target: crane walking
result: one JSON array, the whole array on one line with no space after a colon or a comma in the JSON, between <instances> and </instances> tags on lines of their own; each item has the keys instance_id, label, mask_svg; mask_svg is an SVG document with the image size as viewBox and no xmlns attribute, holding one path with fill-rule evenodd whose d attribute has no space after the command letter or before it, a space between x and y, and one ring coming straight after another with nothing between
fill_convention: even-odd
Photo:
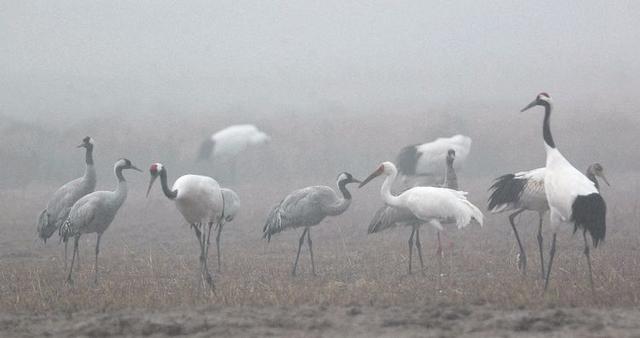
<instances>
[{"instance_id":1,"label":"crane walking","mask_svg":"<svg viewBox=\"0 0 640 338\"><path fill-rule=\"evenodd\" d=\"M70 238L74 237L74 249L67 279L67 283L72 283L72 274L74 261L78 253L78 245L81 234L93 233L97 234L95 253L95 274L94 281L97 285L98 275L98 260L100 240L102 235L113 221L119 209L126 199L128 190L127 183L123 175L123 170L130 169L141 171L132 164L130 160L124 158L117 161L114 166L114 172L118 182L117 187L115 191L96 191L84 196L75 203L71 209L68 217L59 230L60 237L66 242Z\"/></svg>"},{"instance_id":2,"label":"crane walking","mask_svg":"<svg viewBox=\"0 0 640 338\"><path fill-rule=\"evenodd\" d=\"M340 196L331 188L327 186L311 186L294 191L284 198L280 203L273 207L268 216L265 224L263 228L263 237L270 241L272 236L282 231L293 228L304 227L302 234L299 239L299 244L296 257L291 275L295 275L302 246L306 237L310 253L313 276L316 274L313 253L311 235L311 227L317 225L328 216L336 216L345 212L350 206L352 197L347 188L348 183L361 183L347 172L342 172L337 178L337 186L342 196Z\"/></svg>"},{"instance_id":3,"label":"crane walking","mask_svg":"<svg viewBox=\"0 0 640 338\"><path fill-rule=\"evenodd\" d=\"M489 198L488 210L494 213L499 213L507 211L515 211L508 218L513 230L520 251L517 258L518 262L518 268L526 275L527 260L525 251L514 222L516 217L521 213L528 210L538 212L539 222L537 239L539 248L542 278L545 278L542 228L543 222L543 218L549 208L544 189L544 184L545 168L538 168L532 170L510 174L503 175L497 178L490 188L491 194ZM601 177L608 186L609 184L604 174L604 170L601 164L595 163L588 167L586 175L595 185L598 190L599 188L597 177Z\"/></svg>"},{"instance_id":4,"label":"crane walking","mask_svg":"<svg viewBox=\"0 0 640 338\"><path fill-rule=\"evenodd\" d=\"M223 194L217 181L210 177L206 176L188 174L179 177L170 189L167 182L167 169L162 163L152 163L149 170L151 177L147 192L147 197L155 181L159 176L164 195L175 203L176 207L190 226L193 228L200 247L200 269L203 287L209 286L213 290L215 286L207 265L208 250L210 241L211 229L215 223L218 228L218 240L224 217L224 209ZM230 208L230 214L236 214Z\"/></svg>"},{"instance_id":5,"label":"crane walking","mask_svg":"<svg viewBox=\"0 0 640 338\"><path fill-rule=\"evenodd\" d=\"M58 230L67 218L72 207L79 199L95 190L97 178L93 158L93 150L94 146L93 139L87 135L82 141L78 148L85 148L85 163L86 165L84 175L67 183L58 189L53 195L49 201L46 208L41 213L38 218L37 229L38 236L45 242ZM67 242L65 241L64 269L67 270Z\"/></svg>"},{"instance_id":6,"label":"crane walking","mask_svg":"<svg viewBox=\"0 0 640 338\"><path fill-rule=\"evenodd\" d=\"M535 106L543 106L545 113L543 123L543 139L545 144L546 158L546 167L544 177L544 188L550 211L550 224L553 234L549 260L546 274L544 290L547 290L556 249L556 235L560 226L573 223L575 232L580 228L583 232L583 237L585 245L584 254L587 260L589 273L589 280L592 291L594 290L589 245L586 235L587 231L591 235L593 246L597 248L598 244L605 239L606 231L606 204L593 182L574 167L560 152L556 147L550 128L550 120L552 108L552 98L546 93L539 93L531 103L521 110L521 113Z\"/></svg>"},{"instance_id":7,"label":"crane walking","mask_svg":"<svg viewBox=\"0 0 640 338\"><path fill-rule=\"evenodd\" d=\"M414 229L409 240L409 258L412 254L413 240L414 233L419 256L422 264L421 247L419 240L419 224L428 223L439 231L443 230L442 223L455 223L459 229L465 227L474 219L482 226L483 222L482 212L466 198L467 193L446 188L434 187L414 187L403 192L397 196L391 195L391 185L398 175L398 171L392 162L383 162L371 175L361 183L360 188L376 177L382 175L386 176L381 188L381 194L382 198L388 206L397 208L393 213L408 218L410 214L416 219L408 221L406 225L412 225Z\"/></svg>"}]
</instances>

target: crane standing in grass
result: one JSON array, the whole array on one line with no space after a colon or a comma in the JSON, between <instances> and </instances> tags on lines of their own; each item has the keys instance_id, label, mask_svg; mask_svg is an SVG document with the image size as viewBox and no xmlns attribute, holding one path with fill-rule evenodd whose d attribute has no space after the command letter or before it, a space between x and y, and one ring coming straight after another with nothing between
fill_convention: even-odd
<instances>
[{"instance_id":1,"label":"crane standing in grass","mask_svg":"<svg viewBox=\"0 0 640 338\"><path fill-rule=\"evenodd\" d=\"M77 148L85 148L85 163L86 165L84 175L65 184L56 191L48 202L46 209L42 211L38 218L37 229L38 236L45 242L57 231L67 218L72 207L79 199L95 190L97 178L93 158L93 150L94 146L93 139L87 135ZM67 243L65 240L65 251L64 262L66 271L67 265Z\"/></svg>"},{"instance_id":2,"label":"crane standing in grass","mask_svg":"<svg viewBox=\"0 0 640 338\"><path fill-rule=\"evenodd\" d=\"M553 234L546 276L544 290L548 288L549 279L556 250L556 235L560 225L574 225L574 232L579 229L583 231L583 237L585 245L584 254L587 260L590 286L594 291L589 243L586 236L587 232L591 235L593 246L597 247L599 243L605 239L606 231L606 204L593 182L574 167L557 149L550 128L550 119L552 108L552 98L546 93L539 93L531 103L521 110L523 112L535 106L543 106L545 113L543 123L543 139L545 144L546 158L544 181L544 188L550 210L550 224Z\"/></svg>"},{"instance_id":3,"label":"crane standing in grass","mask_svg":"<svg viewBox=\"0 0 640 338\"><path fill-rule=\"evenodd\" d=\"M419 235L419 227L425 222L416 217L409 209L388 205L386 204L378 209L371 221L368 230L368 234L376 233L400 225L412 226L412 231L409 240L409 273L412 273L412 257L414 242L417 250L422 270L424 272L424 264L422 252L422 248ZM457 176L453 165L455 160L455 150L449 148L445 162L445 173L444 180L442 187L454 190L458 190L458 185ZM439 230L437 230L437 239L438 243L437 254L441 267L442 249Z\"/></svg>"},{"instance_id":4,"label":"crane standing in grass","mask_svg":"<svg viewBox=\"0 0 640 338\"><path fill-rule=\"evenodd\" d=\"M419 224L428 223L438 231L443 230L441 223L454 223L460 228L466 227L474 218L482 227L483 221L483 216L480 210L466 199L466 192L458 191L446 188L434 187L416 187L406 190L397 196L391 195L391 185L398 175L398 171L392 162L383 162L371 175L360 184L360 188L376 177L382 175L387 176L381 188L381 197L388 206L396 208L395 213L401 213L403 217L410 219L409 214L413 216L413 219L405 223L414 227L409 242L410 257L412 256L413 237L414 233L417 240L416 245L421 259L421 246L419 242ZM411 272L411 259L410 259L409 272Z\"/></svg>"},{"instance_id":5,"label":"crane standing in grass","mask_svg":"<svg viewBox=\"0 0 640 338\"><path fill-rule=\"evenodd\" d=\"M342 195L341 197L331 188L327 186L311 186L294 191L284 198L280 203L273 207L268 216L263 229L263 237L270 241L271 236L287 229L305 227L299 239L299 244L296 257L291 275L295 275L302 246L306 236L311 258L312 272L315 276L315 266L310 232L310 228L318 224L328 216L336 216L345 212L350 206L352 197L346 186L351 183L360 183L360 181L354 178L351 174L344 172L337 177L337 185L339 190Z\"/></svg>"},{"instance_id":6,"label":"crane standing in grass","mask_svg":"<svg viewBox=\"0 0 640 338\"><path fill-rule=\"evenodd\" d=\"M61 227L59 232L61 237L65 242L70 238L74 237L74 249L67 279L67 283L72 283L72 272L75 258L78 254L78 243L81 235L88 233L97 233L97 238L95 252L95 274L94 281L97 285L98 275L98 260L100 241L102 235L112 222L120 208L126 199L128 190L127 183L123 175L123 170L128 169L139 171L128 159L120 159L115 163L114 168L115 175L118 181L117 187L115 191L96 191L85 196L78 200L73 206L70 211L67 219Z\"/></svg>"},{"instance_id":7,"label":"crane standing in grass","mask_svg":"<svg viewBox=\"0 0 640 338\"><path fill-rule=\"evenodd\" d=\"M176 180L170 189L167 180L167 171L164 165L160 163L153 163L150 167L150 173L151 177L147 192L147 197L155 181L159 176L164 195L175 203L176 207L187 222L193 228L200 247L200 268L203 287L209 286L213 291L214 283L208 268L207 261L211 230L215 223L218 228L218 244L224 218L224 201L220 186L217 181L210 177L198 175L183 175ZM232 207L240 204L229 204L229 214L236 214ZM231 203L238 196L230 195Z\"/></svg>"},{"instance_id":8,"label":"crane standing in grass","mask_svg":"<svg viewBox=\"0 0 640 338\"><path fill-rule=\"evenodd\" d=\"M518 268L526 275L527 260L525 251L514 222L516 217L521 213L527 210L538 212L539 222L537 239L539 248L542 278L545 278L542 228L544 215L550 209L545 195L544 184L545 168L538 168L531 170L512 174L508 174L498 177L490 188L491 194L489 198L488 210L494 213L499 213L507 211L515 211L508 216L520 251L518 255ZM608 186L609 184L604 174L604 170L601 164L594 163L587 168L586 175L594 184L598 190L599 188L597 177L601 177Z\"/></svg>"}]
</instances>

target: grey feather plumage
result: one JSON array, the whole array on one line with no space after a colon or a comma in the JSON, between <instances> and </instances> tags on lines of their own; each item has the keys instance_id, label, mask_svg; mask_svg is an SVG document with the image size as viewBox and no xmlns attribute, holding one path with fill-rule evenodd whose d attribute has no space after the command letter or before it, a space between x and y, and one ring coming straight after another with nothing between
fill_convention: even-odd
<instances>
[{"instance_id":1,"label":"grey feather plumage","mask_svg":"<svg viewBox=\"0 0 640 338\"><path fill-rule=\"evenodd\" d=\"M220 190L222 194L224 206L223 204L223 214L225 222L229 222L233 220L237 214L240 208L240 199L238 195L232 190L227 188L221 188Z\"/></svg>"},{"instance_id":2,"label":"grey feather plumage","mask_svg":"<svg viewBox=\"0 0 640 338\"><path fill-rule=\"evenodd\" d=\"M86 138L81 146L86 148L85 160L86 164L84 175L67 183L61 187L53 194L48 203L46 208L40 214L38 218L37 229L38 236L45 242L59 229L66 219L72 206L81 198L95 190L97 179L96 172L92 157L93 149L93 145L90 138Z\"/></svg>"},{"instance_id":3,"label":"grey feather plumage","mask_svg":"<svg viewBox=\"0 0 640 338\"><path fill-rule=\"evenodd\" d=\"M277 205L273 207L268 216L263 231L263 237L268 239L275 234L290 228L313 226L319 224L325 217L339 215L348 209L351 202L351 198L340 197L334 190L327 186L312 186L294 191L286 197Z\"/></svg>"}]
</instances>

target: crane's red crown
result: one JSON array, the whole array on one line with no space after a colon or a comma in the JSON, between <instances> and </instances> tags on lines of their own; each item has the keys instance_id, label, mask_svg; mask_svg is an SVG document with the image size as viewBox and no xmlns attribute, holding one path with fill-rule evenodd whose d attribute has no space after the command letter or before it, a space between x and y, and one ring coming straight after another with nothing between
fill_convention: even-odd
<instances>
[{"instance_id":1,"label":"crane's red crown","mask_svg":"<svg viewBox=\"0 0 640 338\"><path fill-rule=\"evenodd\" d=\"M150 169L149 170L152 175L157 175L162 169L163 168L162 164L158 163L153 163L150 167Z\"/></svg>"}]
</instances>

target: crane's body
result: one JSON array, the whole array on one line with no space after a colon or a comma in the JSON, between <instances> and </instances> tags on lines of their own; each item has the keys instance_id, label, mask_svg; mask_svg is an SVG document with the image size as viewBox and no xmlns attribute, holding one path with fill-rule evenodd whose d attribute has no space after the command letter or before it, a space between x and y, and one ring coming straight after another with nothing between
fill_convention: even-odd
<instances>
[{"instance_id":1,"label":"crane's body","mask_svg":"<svg viewBox=\"0 0 640 338\"><path fill-rule=\"evenodd\" d=\"M162 189L166 197L173 201L186 222L193 228L200 247L200 267L203 286L207 285L214 289L214 282L208 270L207 262L209 242L212 227L216 223L220 232L224 208L223 197L220 186L216 180L207 176L187 174L177 178L170 190L167 181L167 169L160 163L153 163L150 167L151 180L147 192L147 197L158 175L160 177Z\"/></svg>"},{"instance_id":2,"label":"crane's body","mask_svg":"<svg viewBox=\"0 0 640 338\"><path fill-rule=\"evenodd\" d=\"M428 143L411 145L403 148L398 155L396 161L398 172L405 179L412 176L421 176L432 177L436 183L440 179L444 177L446 170L446 159L450 150L455 151L456 160L454 166L455 170L459 171L469 154L472 141L469 137L462 135L455 135L448 138L440 138Z\"/></svg>"},{"instance_id":3,"label":"crane's body","mask_svg":"<svg viewBox=\"0 0 640 338\"><path fill-rule=\"evenodd\" d=\"M604 240L606 232L606 205L594 183L574 167L560 152L556 147L550 128L550 119L552 104L550 96L545 93L540 93L535 100L521 110L525 111L535 106L542 106L545 110L543 125L543 139L545 144L546 158L546 167L544 181L545 194L549 205L550 213L550 225L553 235L549 261L545 281L545 290L547 289L556 248L556 234L560 226L564 224L574 224L574 231L582 229L585 245L584 253L587 260L589 270L590 284L593 291L593 284L589 246L586 236L587 232L591 235L594 247L597 247L600 241Z\"/></svg>"},{"instance_id":4,"label":"crane's body","mask_svg":"<svg viewBox=\"0 0 640 338\"><path fill-rule=\"evenodd\" d=\"M67 218L72 207L79 199L95 190L97 179L95 167L93 159L93 140L89 137L85 137L79 147L85 148L85 168L84 175L67 183L61 187L53 194L48 203L46 208L41 213L38 218L37 231L38 235L45 243L60 227Z\"/></svg>"},{"instance_id":5,"label":"crane's body","mask_svg":"<svg viewBox=\"0 0 640 338\"><path fill-rule=\"evenodd\" d=\"M317 225L328 216L336 216L345 212L351 204L351 195L346 186L348 183L360 183L348 173L341 173L338 177L337 182L337 186L342 195L341 197L331 188L327 186L312 186L300 189L293 192L286 196L280 203L273 207L268 216L263 231L263 237L270 241L271 237L276 234L285 230L301 227L305 229L300 237L298 250L292 273L294 276L296 273L297 265L302 245L306 234L311 257L313 275L315 272L315 266L313 258L312 243L310 233L310 227Z\"/></svg>"},{"instance_id":6,"label":"crane's body","mask_svg":"<svg viewBox=\"0 0 640 338\"><path fill-rule=\"evenodd\" d=\"M398 174L396 167L391 162L383 162L380 167L365 180L360 186L364 185L377 176L385 174L387 176L381 188L381 195L387 206L377 211L369 227L369 232L377 232L392 227L397 224L411 225L413 229L409 241L409 252L410 257L409 272L411 272L411 260L414 234L416 238L416 244L422 267L423 265L422 252L419 237L419 228L421 224L428 223L438 231L443 230L442 223L455 223L459 229L465 227L474 219L482 226L483 216L480 210L466 199L467 193L446 188L436 187L414 187L403 192L397 196L391 195L391 186Z\"/></svg>"},{"instance_id":7,"label":"crane's body","mask_svg":"<svg viewBox=\"0 0 640 338\"><path fill-rule=\"evenodd\" d=\"M60 235L66 243L69 238L74 238L74 251L67 281L72 282L71 277L75 258L78 254L78 245L79 239L82 234L93 233L97 233L95 268L95 281L97 284L98 272L98 259L100 239L105 230L110 226L118 211L126 199L128 190L127 183L122 173L123 169L130 169L139 170L127 159L119 159L114 166L114 171L118 181L117 187L115 191L98 191L88 194L77 201L70 210L68 218L60 228Z\"/></svg>"}]
</instances>

